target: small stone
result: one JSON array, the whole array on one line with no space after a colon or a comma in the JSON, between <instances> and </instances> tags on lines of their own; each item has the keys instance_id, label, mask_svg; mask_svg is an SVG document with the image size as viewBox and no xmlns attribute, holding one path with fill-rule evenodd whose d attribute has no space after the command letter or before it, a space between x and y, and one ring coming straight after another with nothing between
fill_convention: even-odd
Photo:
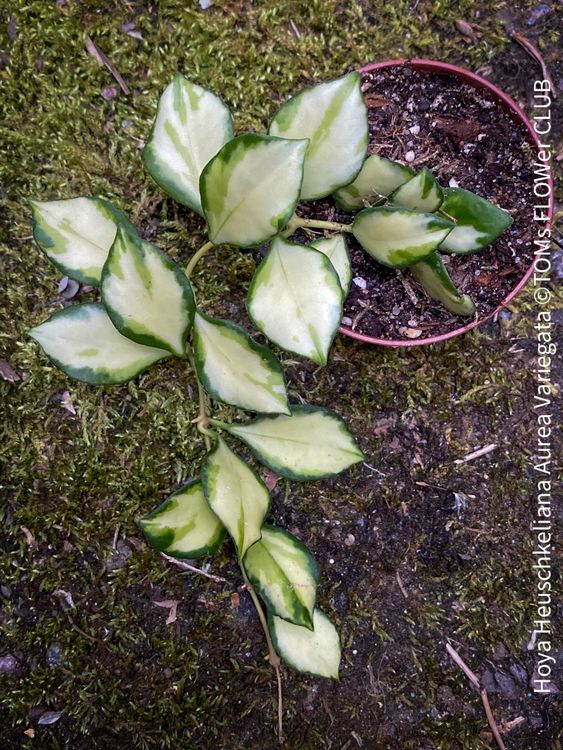
<instances>
[{"instance_id":1,"label":"small stone","mask_svg":"<svg viewBox=\"0 0 563 750\"><path fill-rule=\"evenodd\" d=\"M409 128L409 132L413 135L418 135L420 132L420 127L417 123Z\"/></svg>"},{"instance_id":2,"label":"small stone","mask_svg":"<svg viewBox=\"0 0 563 750\"><path fill-rule=\"evenodd\" d=\"M410 163L414 161L415 157L415 155L414 151L410 150L405 153L405 154L404 158L406 162Z\"/></svg>"},{"instance_id":3,"label":"small stone","mask_svg":"<svg viewBox=\"0 0 563 750\"><path fill-rule=\"evenodd\" d=\"M47 666L51 668L56 668L62 666L64 662L62 648L60 644L54 643L49 646L47 650L47 654L46 658Z\"/></svg>"},{"instance_id":4,"label":"small stone","mask_svg":"<svg viewBox=\"0 0 563 750\"><path fill-rule=\"evenodd\" d=\"M20 666L18 660L11 654L7 654L0 657L0 674L12 677L20 675Z\"/></svg>"},{"instance_id":5,"label":"small stone","mask_svg":"<svg viewBox=\"0 0 563 750\"><path fill-rule=\"evenodd\" d=\"M346 536L344 543L347 546L352 546L355 542L355 536L351 533Z\"/></svg>"},{"instance_id":6,"label":"small stone","mask_svg":"<svg viewBox=\"0 0 563 750\"><path fill-rule=\"evenodd\" d=\"M454 188L459 187L459 183L455 178L451 178L449 181L449 187Z\"/></svg>"},{"instance_id":7,"label":"small stone","mask_svg":"<svg viewBox=\"0 0 563 750\"><path fill-rule=\"evenodd\" d=\"M116 87L104 87L101 93L102 97L107 101L110 101L114 99L118 96L118 92Z\"/></svg>"},{"instance_id":8,"label":"small stone","mask_svg":"<svg viewBox=\"0 0 563 750\"><path fill-rule=\"evenodd\" d=\"M363 290L365 290L367 286L367 284L366 280L361 277L356 277L353 279L353 283L358 287Z\"/></svg>"},{"instance_id":9,"label":"small stone","mask_svg":"<svg viewBox=\"0 0 563 750\"><path fill-rule=\"evenodd\" d=\"M419 338L422 334L422 330L417 328L403 327L399 328L399 333L407 338L412 339Z\"/></svg>"},{"instance_id":10,"label":"small stone","mask_svg":"<svg viewBox=\"0 0 563 750\"><path fill-rule=\"evenodd\" d=\"M342 325L349 326L351 326L353 321L352 320L352 319L346 316L344 317L343 317L341 321Z\"/></svg>"}]
</instances>

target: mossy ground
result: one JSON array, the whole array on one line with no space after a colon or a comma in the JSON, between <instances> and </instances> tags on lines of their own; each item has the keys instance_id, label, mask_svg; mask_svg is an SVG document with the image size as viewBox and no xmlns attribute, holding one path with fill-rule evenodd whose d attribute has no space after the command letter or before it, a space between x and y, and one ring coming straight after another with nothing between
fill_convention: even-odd
<instances>
[{"instance_id":1,"label":"mossy ground","mask_svg":"<svg viewBox=\"0 0 563 750\"><path fill-rule=\"evenodd\" d=\"M161 366L124 387L96 388L73 383L49 365L24 332L59 306L57 274L30 240L29 196L45 199L100 193L129 213L147 236L183 263L203 241L201 222L163 195L143 172L139 153L160 91L178 70L221 94L234 111L237 129L262 129L281 97L314 80L331 77L368 60L406 56L433 57L473 67L498 64L502 82L524 99L537 70L532 60L508 42L502 20L509 11L524 21L533 6L460 2L235 1L200 10L196 2L16 1L2 4L0 19L2 262L2 354L23 380L2 383L3 536L0 655L11 652L19 661L20 675L3 679L0 743L3 748L273 748L274 685L259 626L226 545L210 565L229 582L220 584L170 568L141 540L135 521L197 470L204 451L190 422L196 415L191 374L180 361ZM527 293L511 308L512 316L439 347L400 351L365 347L340 337L325 370L286 358L291 397L329 406L345 416L369 457L367 464L329 482L301 485L280 481L273 493L272 519L303 537L322 567L321 604L339 624L345 649L340 683L325 683L284 670L287 747L295 750L329 748L474 750L485 747L481 734L487 727L479 700L444 652L448 637L476 672L483 673L496 651L498 668L522 667L528 677L508 694L490 696L499 722L522 714L527 720L507 737L507 746L518 750L560 748L554 701L531 697L527 683L534 665L525 645L530 637L533 588L529 523L533 506L534 304ZM205 260L195 278L201 305L243 321L243 293L254 269L254 256L224 247ZM101 90L118 85L83 49L88 34L118 67L132 92L106 101ZM550 64L556 65L555 9L532 30ZM478 22L483 37L468 46L454 29L457 18ZM453 460L491 442L499 447L484 458L457 466ZM166 627L166 611L154 603L178 599L178 621ZM37 726L36 719L44 709L64 711L52 726ZM454 491L470 496L466 509L454 511ZM58 590L70 591L76 608L64 611ZM129 36L120 27L134 20L143 40ZM76 413L64 409L66 390Z\"/></svg>"}]
</instances>

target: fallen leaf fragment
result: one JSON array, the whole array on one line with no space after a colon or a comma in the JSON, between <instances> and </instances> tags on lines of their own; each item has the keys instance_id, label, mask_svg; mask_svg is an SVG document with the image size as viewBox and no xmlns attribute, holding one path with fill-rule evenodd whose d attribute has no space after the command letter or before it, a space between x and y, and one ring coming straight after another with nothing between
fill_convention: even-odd
<instances>
[{"instance_id":1,"label":"fallen leaf fragment","mask_svg":"<svg viewBox=\"0 0 563 750\"><path fill-rule=\"evenodd\" d=\"M155 605L170 610L165 624L169 625L173 623L177 620L177 614L178 600L164 600L162 601L157 601L153 602Z\"/></svg>"}]
</instances>

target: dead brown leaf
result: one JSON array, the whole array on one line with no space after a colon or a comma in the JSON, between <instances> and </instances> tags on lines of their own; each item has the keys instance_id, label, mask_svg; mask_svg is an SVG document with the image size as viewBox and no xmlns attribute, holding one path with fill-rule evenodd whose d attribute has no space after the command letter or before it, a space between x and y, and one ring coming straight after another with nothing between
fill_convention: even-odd
<instances>
[{"instance_id":1,"label":"dead brown leaf","mask_svg":"<svg viewBox=\"0 0 563 750\"><path fill-rule=\"evenodd\" d=\"M178 600L164 600L162 601L157 601L153 602L155 605L170 610L165 624L169 625L173 623L177 620L177 614Z\"/></svg>"}]
</instances>

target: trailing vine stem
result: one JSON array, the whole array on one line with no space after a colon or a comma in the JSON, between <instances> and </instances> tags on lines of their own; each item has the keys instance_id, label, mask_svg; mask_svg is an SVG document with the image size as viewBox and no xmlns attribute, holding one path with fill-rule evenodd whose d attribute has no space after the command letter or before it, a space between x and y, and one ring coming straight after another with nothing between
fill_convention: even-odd
<instances>
[{"instance_id":1,"label":"trailing vine stem","mask_svg":"<svg viewBox=\"0 0 563 750\"><path fill-rule=\"evenodd\" d=\"M283 235L288 237L292 234L299 228L314 229L318 229L341 232L352 232L352 225L328 221L304 218L294 214L289 221Z\"/></svg>"},{"instance_id":2,"label":"trailing vine stem","mask_svg":"<svg viewBox=\"0 0 563 750\"><path fill-rule=\"evenodd\" d=\"M251 596L253 602L263 629L268 648L268 659L275 671L277 680L278 690L278 725L277 730L279 743L283 744L284 739L283 730L283 696L281 672L281 660L275 649L271 639L267 622L264 612L257 595L247 576L243 563L239 559L239 564L246 588Z\"/></svg>"},{"instance_id":3,"label":"trailing vine stem","mask_svg":"<svg viewBox=\"0 0 563 750\"><path fill-rule=\"evenodd\" d=\"M199 261L215 244L210 241L208 241L193 255L185 269L185 274L189 279Z\"/></svg>"}]
</instances>

